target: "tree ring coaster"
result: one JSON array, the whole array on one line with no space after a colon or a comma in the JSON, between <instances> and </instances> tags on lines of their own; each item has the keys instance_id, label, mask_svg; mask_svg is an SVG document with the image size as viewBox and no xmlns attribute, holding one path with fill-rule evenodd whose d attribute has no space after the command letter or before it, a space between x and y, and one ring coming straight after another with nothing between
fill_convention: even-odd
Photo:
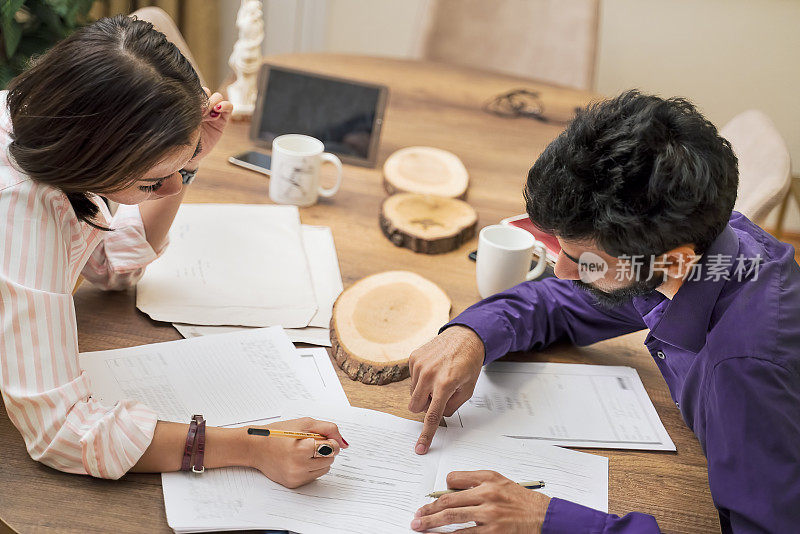
<instances>
[{"instance_id":1,"label":"tree ring coaster","mask_svg":"<svg viewBox=\"0 0 800 534\"><path fill-rule=\"evenodd\" d=\"M469 180L468 172L461 160L453 153L437 148L422 146L402 148L390 155L383 166L384 186L389 195L401 192L406 192L437 195L452 198L466 199Z\"/></svg>"},{"instance_id":2,"label":"tree ring coaster","mask_svg":"<svg viewBox=\"0 0 800 534\"><path fill-rule=\"evenodd\" d=\"M429 254L445 253L456 249L475 236L477 224L477 213L468 203L457 199L409 193L400 193L389 197L382 204L380 218L381 229L385 236L397 246L408 248L414 251Z\"/></svg>"},{"instance_id":3,"label":"tree ring coaster","mask_svg":"<svg viewBox=\"0 0 800 534\"><path fill-rule=\"evenodd\" d=\"M450 299L436 284L414 273L406 271L389 271L366 277L341 293L334 303L330 328L332 351L335 361L351 379L368 384L380 385L402 380L409 376L408 358L413 351L436 336L440 328L448 322L451 305Z\"/></svg>"}]
</instances>

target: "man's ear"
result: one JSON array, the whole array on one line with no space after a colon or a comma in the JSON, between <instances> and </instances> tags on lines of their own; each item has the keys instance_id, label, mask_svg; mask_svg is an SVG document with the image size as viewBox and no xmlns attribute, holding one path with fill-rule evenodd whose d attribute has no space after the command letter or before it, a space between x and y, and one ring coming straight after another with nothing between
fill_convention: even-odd
<instances>
[{"instance_id":1,"label":"man's ear","mask_svg":"<svg viewBox=\"0 0 800 534\"><path fill-rule=\"evenodd\" d=\"M662 266L665 268L665 275L669 278L682 280L688 275L695 263L700 259L700 255L695 255L694 245L690 244L681 245L667 252L662 256L663 260Z\"/></svg>"}]
</instances>

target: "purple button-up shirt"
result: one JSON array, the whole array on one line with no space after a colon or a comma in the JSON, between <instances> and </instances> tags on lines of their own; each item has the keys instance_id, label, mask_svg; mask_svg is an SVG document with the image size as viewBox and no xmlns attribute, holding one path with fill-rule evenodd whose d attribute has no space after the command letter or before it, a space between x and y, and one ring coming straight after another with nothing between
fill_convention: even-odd
<instances>
[{"instance_id":1,"label":"purple button-up shirt","mask_svg":"<svg viewBox=\"0 0 800 534\"><path fill-rule=\"evenodd\" d=\"M776 240L741 214L734 212L728 225L702 257L696 279L687 279L671 301L656 291L613 309L599 307L590 294L574 286L571 281L554 279L527 282L475 304L446 326L457 324L472 328L484 342L486 364L509 352L540 349L563 339L582 346L645 328L651 329L644 342L657 364L687 425L696 435L707 457L709 482L723 532L800 532L800 271L791 246ZM619 532L660 532L653 516L634 512L620 518L553 497L544 520L542 533ZM754 270L752 259L761 264Z\"/></svg>"}]
</instances>

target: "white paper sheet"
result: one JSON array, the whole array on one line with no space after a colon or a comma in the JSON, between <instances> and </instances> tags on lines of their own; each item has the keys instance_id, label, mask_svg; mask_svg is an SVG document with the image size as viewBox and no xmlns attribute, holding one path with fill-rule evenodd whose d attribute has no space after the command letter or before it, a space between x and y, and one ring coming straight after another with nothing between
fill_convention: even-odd
<instances>
[{"instance_id":1,"label":"white paper sheet","mask_svg":"<svg viewBox=\"0 0 800 534\"><path fill-rule=\"evenodd\" d=\"M626 367L529 362L494 362L482 370L471 399L446 420L448 427L472 429L519 438L527 438L551 444L576 447L675 451L675 447L650 400L635 369Z\"/></svg>"},{"instance_id":2,"label":"white paper sheet","mask_svg":"<svg viewBox=\"0 0 800 534\"><path fill-rule=\"evenodd\" d=\"M303 242L310 269L318 309L308 326L328 329L332 315L332 308L336 299L343 290L343 286L334 239L330 228L322 226L316 226L302 225ZM327 347L331 344L328 339Z\"/></svg>"},{"instance_id":3,"label":"white paper sheet","mask_svg":"<svg viewBox=\"0 0 800 534\"><path fill-rule=\"evenodd\" d=\"M331 403L331 405L350 406L349 400L348 400L327 350L323 348L301 348L296 350L302 364L308 367L308 372L317 377L317 380L307 385L308 387L316 389L323 393L319 396L326 403Z\"/></svg>"},{"instance_id":4,"label":"white paper sheet","mask_svg":"<svg viewBox=\"0 0 800 534\"><path fill-rule=\"evenodd\" d=\"M321 348L305 348L297 350L297 355L301 365L306 369L303 370L316 378L306 385L311 389L315 389L325 405L343 407L350 407L349 400L345 393L332 362L326 350ZM226 427L233 427L265 425L284 419L280 417L271 417L228 425L220 425Z\"/></svg>"},{"instance_id":5,"label":"white paper sheet","mask_svg":"<svg viewBox=\"0 0 800 534\"><path fill-rule=\"evenodd\" d=\"M501 437L482 432L448 428L444 435L443 448L435 485L437 489L446 489L446 475L453 471L483 469L496 471L515 481L545 480L545 487L537 491L549 496L572 501L604 512L608 512L608 458L597 455L590 455L532 441Z\"/></svg>"},{"instance_id":6,"label":"white paper sheet","mask_svg":"<svg viewBox=\"0 0 800 534\"><path fill-rule=\"evenodd\" d=\"M137 307L155 320L203 325L228 325L261 327L279 325L289 328L306 327L317 313L316 299L301 235L299 214L295 206L217 204L183 204L179 210L170 233L170 245L161 257L149 265L137 288Z\"/></svg>"},{"instance_id":7,"label":"white paper sheet","mask_svg":"<svg viewBox=\"0 0 800 534\"><path fill-rule=\"evenodd\" d=\"M317 226L302 225L303 243L310 268L318 310L306 328L285 328L286 332L293 343L306 343L321 346L331 347L329 328L333 304L343 288L333 236L329 228ZM215 326L204 326L175 323L173 325L185 338L244 330L249 327Z\"/></svg>"},{"instance_id":8,"label":"white paper sheet","mask_svg":"<svg viewBox=\"0 0 800 534\"><path fill-rule=\"evenodd\" d=\"M297 329L285 328L284 330L292 343L305 343L325 347L330 347L330 332L328 328L307 327ZM252 327L209 326L190 325L177 323L172 324L184 338L188 338L252 330Z\"/></svg>"},{"instance_id":9,"label":"white paper sheet","mask_svg":"<svg viewBox=\"0 0 800 534\"><path fill-rule=\"evenodd\" d=\"M422 424L382 413L358 408L334 409L307 406L287 417L306 415L336 422L350 446L337 457L330 472L316 481L295 490L289 490L271 481L255 470L242 468L209 470L201 478L185 473L164 473L162 479L168 523L177 532L246 529L285 529L306 534L380 533L385 534L412 532L409 526L416 508L432 500L424 496L437 489L445 489L435 481L443 480L451 466L473 470L493 466L507 467L510 473L514 464L531 466L530 471L517 467L514 473L526 480L541 478L547 473L546 486L552 495L579 498L582 504L594 504L606 511L608 473L607 458L477 433L469 434L469 445L464 441L462 431L453 438L448 436L448 429L440 429L428 454L421 457L412 452ZM483 446L489 454L504 454L504 463L481 456L474 450Z\"/></svg>"},{"instance_id":10,"label":"white paper sheet","mask_svg":"<svg viewBox=\"0 0 800 534\"><path fill-rule=\"evenodd\" d=\"M328 402L324 386L320 388L321 374L308 361L304 364L280 326L243 332L189 339L107 351L80 354L80 366L90 377L93 395L108 405L123 399L137 400L154 409L162 421L187 422L193 413L202 413L211 426L228 425L282 415L286 403L304 400ZM342 396L333 389L335 399Z\"/></svg>"}]
</instances>

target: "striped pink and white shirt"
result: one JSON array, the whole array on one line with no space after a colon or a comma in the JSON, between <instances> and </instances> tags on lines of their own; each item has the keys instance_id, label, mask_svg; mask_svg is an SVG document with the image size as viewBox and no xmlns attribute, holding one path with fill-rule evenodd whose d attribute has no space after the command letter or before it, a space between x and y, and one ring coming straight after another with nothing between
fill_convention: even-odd
<instances>
[{"instance_id":1,"label":"striped pink and white shirt","mask_svg":"<svg viewBox=\"0 0 800 534\"><path fill-rule=\"evenodd\" d=\"M76 320L72 291L80 275L105 289L121 289L135 284L143 274L144 267L158 256L147 242L137 206L121 206L113 220L103 201L96 199L107 222L114 231L100 231L78 220L67 198L59 189L37 183L10 165L7 149L12 128L6 102L6 91L0 91L0 231L3 237L0 249L0 390L10 419L21 432L31 458L62 471L115 479L120 477L136 463L151 442L157 415L149 408L133 401L123 401L110 406L102 404L91 397L91 383L79 367Z\"/></svg>"}]
</instances>

